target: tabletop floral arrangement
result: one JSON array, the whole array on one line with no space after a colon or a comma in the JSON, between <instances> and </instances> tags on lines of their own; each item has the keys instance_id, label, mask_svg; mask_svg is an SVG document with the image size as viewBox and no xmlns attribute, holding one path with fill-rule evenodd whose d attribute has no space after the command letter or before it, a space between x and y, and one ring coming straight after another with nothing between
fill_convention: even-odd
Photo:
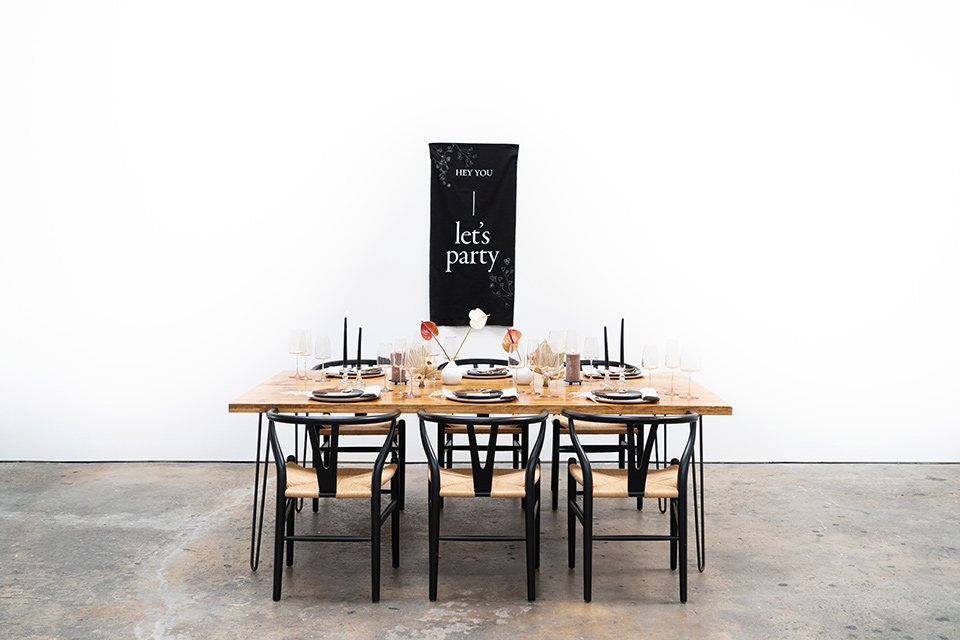
<instances>
[{"instance_id":1,"label":"tabletop floral arrangement","mask_svg":"<svg viewBox=\"0 0 960 640\"><path fill-rule=\"evenodd\" d=\"M559 378L560 373L563 369L564 359L564 352L555 352L550 346L548 341L544 340L537 347L535 351L531 353L529 358L531 370L535 373L541 375L545 391L549 386L550 381L555 378Z\"/></svg>"},{"instance_id":2,"label":"tabletop floral arrangement","mask_svg":"<svg viewBox=\"0 0 960 640\"><path fill-rule=\"evenodd\" d=\"M459 354L467 338L473 329L482 329L485 325L490 314L485 313L482 309L477 308L469 311L469 329L460 344L457 350L452 357L448 354L438 339L439 330L436 324L430 321L422 321L420 327L421 338L426 341L434 340L440 348L444 355L448 361L455 361Z\"/></svg>"},{"instance_id":3,"label":"tabletop floral arrangement","mask_svg":"<svg viewBox=\"0 0 960 640\"><path fill-rule=\"evenodd\" d=\"M435 374L439 369L439 364L433 355L429 353L427 348L422 345L410 347L405 356L405 367L410 371L412 376L418 381L420 386L424 386L424 380Z\"/></svg>"},{"instance_id":4,"label":"tabletop floral arrangement","mask_svg":"<svg viewBox=\"0 0 960 640\"><path fill-rule=\"evenodd\" d=\"M506 333L502 341L502 349L509 354L518 351L520 338L522 338L522 334L519 330L511 328Z\"/></svg>"}]
</instances>

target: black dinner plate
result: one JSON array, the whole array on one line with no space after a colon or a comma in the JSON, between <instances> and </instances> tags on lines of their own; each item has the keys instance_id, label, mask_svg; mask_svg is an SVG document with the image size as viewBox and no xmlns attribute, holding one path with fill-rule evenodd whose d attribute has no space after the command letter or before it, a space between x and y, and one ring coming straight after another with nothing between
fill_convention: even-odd
<instances>
[{"instance_id":1,"label":"black dinner plate","mask_svg":"<svg viewBox=\"0 0 960 640\"><path fill-rule=\"evenodd\" d=\"M326 399L341 399L346 400L358 398L363 395L363 390L359 389L351 389L344 391L314 391L313 396L317 398Z\"/></svg>"},{"instance_id":2,"label":"black dinner plate","mask_svg":"<svg viewBox=\"0 0 960 640\"><path fill-rule=\"evenodd\" d=\"M383 375L383 368L379 366L373 367L361 368L361 377L375 377ZM332 369L326 370L328 376L339 377L343 375L343 367ZM351 367L346 369L348 376L352 378L356 376L356 367Z\"/></svg>"},{"instance_id":3,"label":"black dinner plate","mask_svg":"<svg viewBox=\"0 0 960 640\"><path fill-rule=\"evenodd\" d=\"M458 398L474 400L488 400L498 398L502 396L502 391L497 389L470 388L455 391L454 394Z\"/></svg>"},{"instance_id":4,"label":"black dinner plate","mask_svg":"<svg viewBox=\"0 0 960 640\"><path fill-rule=\"evenodd\" d=\"M499 368L480 369L474 368L468 369L466 373L471 376L484 377L488 376L491 377L497 377L507 375L509 374L509 370L503 367Z\"/></svg>"},{"instance_id":5,"label":"black dinner plate","mask_svg":"<svg viewBox=\"0 0 960 640\"><path fill-rule=\"evenodd\" d=\"M624 389L626 390L613 391L595 390L592 392L596 397L605 399L616 400L628 400L639 399L643 397L642 393L636 390Z\"/></svg>"},{"instance_id":6,"label":"black dinner plate","mask_svg":"<svg viewBox=\"0 0 960 640\"><path fill-rule=\"evenodd\" d=\"M597 371L592 371L584 372L584 377L591 378L603 378L605 370L602 366L598 366ZM629 367L624 372L624 376L627 378L636 378L641 377L641 373L639 369L635 367ZM619 377L620 371L618 367L610 367L610 374L611 378Z\"/></svg>"}]
</instances>

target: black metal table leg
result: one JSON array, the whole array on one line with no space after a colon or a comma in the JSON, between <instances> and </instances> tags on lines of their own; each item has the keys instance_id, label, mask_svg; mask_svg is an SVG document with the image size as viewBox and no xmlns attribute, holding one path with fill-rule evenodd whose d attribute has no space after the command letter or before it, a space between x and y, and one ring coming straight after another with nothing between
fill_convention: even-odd
<instances>
[{"instance_id":1,"label":"black metal table leg","mask_svg":"<svg viewBox=\"0 0 960 640\"><path fill-rule=\"evenodd\" d=\"M253 510L253 517L251 531L251 544L250 567L252 571L257 571L259 563L266 493L267 485L267 473L269 466L269 446L265 447L263 481L262 493L259 497L259 519L258 515L258 490L260 490L260 452L262 440L262 424L263 414L261 413L258 420L258 432L255 467L255 481L253 495L254 499Z\"/></svg>"},{"instance_id":2,"label":"black metal table leg","mask_svg":"<svg viewBox=\"0 0 960 640\"><path fill-rule=\"evenodd\" d=\"M698 571L703 572L705 568L705 524L704 501L703 444L702 416L700 416L698 424L699 463L700 467L699 482L700 495L699 506L698 505L697 454L694 454L691 467L693 474L693 501L695 524L694 528L695 532L697 563Z\"/></svg>"}]
</instances>

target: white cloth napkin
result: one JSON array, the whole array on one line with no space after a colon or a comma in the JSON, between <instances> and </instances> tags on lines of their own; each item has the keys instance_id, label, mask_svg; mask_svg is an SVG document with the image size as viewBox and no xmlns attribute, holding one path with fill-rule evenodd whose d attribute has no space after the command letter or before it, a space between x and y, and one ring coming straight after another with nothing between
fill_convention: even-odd
<instances>
[{"instance_id":1,"label":"white cloth napkin","mask_svg":"<svg viewBox=\"0 0 960 640\"><path fill-rule=\"evenodd\" d=\"M363 396L367 396L378 397L381 395L382 389L380 385L372 385L364 388L363 392Z\"/></svg>"}]
</instances>

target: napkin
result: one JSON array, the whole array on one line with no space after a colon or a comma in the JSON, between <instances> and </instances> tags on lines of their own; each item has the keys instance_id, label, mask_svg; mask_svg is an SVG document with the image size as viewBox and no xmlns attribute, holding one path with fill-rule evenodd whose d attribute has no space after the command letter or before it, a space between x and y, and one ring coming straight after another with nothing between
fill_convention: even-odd
<instances>
[{"instance_id":1,"label":"napkin","mask_svg":"<svg viewBox=\"0 0 960 640\"><path fill-rule=\"evenodd\" d=\"M642 395L641 399L644 402L659 402L660 398L659 394L652 388L640 388L639 390Z\"/></svg>"},{"instance_id":2,"label":"napkin","mask_svg":"<svg viewBox=\"0 0 960 640\"><path fill-rule=\"evenodd\" d=\"M502 395L497 399L500 401L510 400L518 396L517 387L502 389ZM444 397L462 402L463 398L457 398L454 393L445 387L441 389Z\"/></svg>"},{"instance_id":3,"label":"napkin","mask_svg":"<svg viewBox=\"0 0 960 640\"><path fill-rule=\"evenodd\" d=\"M485 376L500 376L508 374L510 370L504 367L498 367L500 368L479 369L475 368L471 368L466 371L468 375L480 377Z\"/></svg>"},{"instance_id":4,"label":"napkin","mask_svg":"<svg viewBox=\"0 0 960 640\"><path fill-rule=\"evenodd\" d=\"M660 397L654 388L642 388L638 390L641 395L641 397L634 400L625 400L617 401L625 404L640 403L657 403L660 401ZM598 399L591 394L586 397L595 402L603 402L603 400Z\"/></svg>"},{"instance_id":5,"label":"napkin","mask_svg":"<svg viewBox=\"0 0 960 640\"><path fill-rule=\"evenodd\" d=\"M354 398L373 397L379 397L381 394L381 386L377 385L371 385L363 389L362 395ZM350 399L347 395L351 390L337 392L336 391L325 393L324 396L330 398L344 397L346 399Z\"/></svg>"}]
</instances>

